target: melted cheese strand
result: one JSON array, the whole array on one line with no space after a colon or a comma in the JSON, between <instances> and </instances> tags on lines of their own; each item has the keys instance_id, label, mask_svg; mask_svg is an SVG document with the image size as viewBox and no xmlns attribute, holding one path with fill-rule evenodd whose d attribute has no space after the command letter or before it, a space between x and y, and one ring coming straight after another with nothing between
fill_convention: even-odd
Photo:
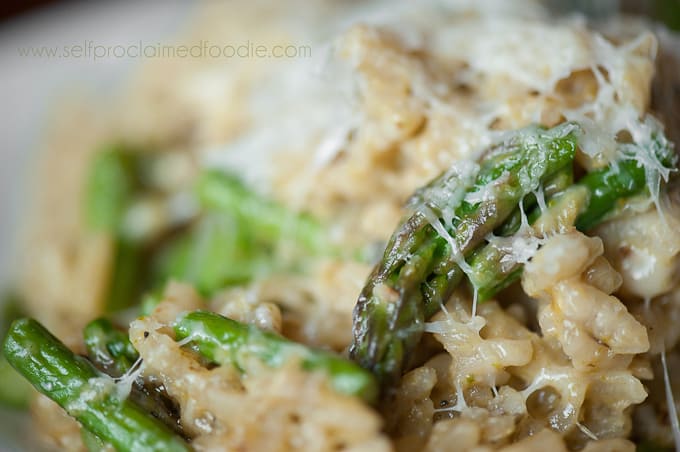
<instances>
[{"instance_id":1,"label":"melted cheese strand","mask_svg":"<svg viewBox=\"0 0 680 452\"><path fill-rule=\"evenodd\" d=\"M666 397L667 407L670 419L676 451L680 451L680 423L678 419L678 416L673 393L671 388L669 375L666 358L665 346L661 353L661 362L663 371L664 383Z\"/></svg>"}]
</instances>

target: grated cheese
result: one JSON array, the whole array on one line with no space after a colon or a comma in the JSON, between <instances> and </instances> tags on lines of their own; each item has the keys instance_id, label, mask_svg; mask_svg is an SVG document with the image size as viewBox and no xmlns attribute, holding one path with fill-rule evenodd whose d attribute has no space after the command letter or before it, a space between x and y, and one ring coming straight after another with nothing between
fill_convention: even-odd
<instances>
[{"instance_id":1,"label":"grated cheese","mask_svg":"<svg viewBox=\"0 0 680 452\"><path fill-rule=\"evenodd\" d=\"M69 413L76 414L87 410L89 402L95 401L111 395L121 402L128 398L133 384L141 375L144 369L143 361L140 357L125 374L117 378L113 378L105 374L90 379L82 388L78 398L70 403L66 408Z\"/></svg>"},{"instance_id":2,"label":"grated cheese","mask_svg":"<svg viewBox=\"0 0 680 452\"><path fill-rule=\"evenodd\" d=\"M661 359L667 407L673 434L674 441L676 447L676 451L680 451L680 423L678 419L678 415L670 380L666 358L666 351L664 346L661 353Z\"/></svg>"}]
</instances>

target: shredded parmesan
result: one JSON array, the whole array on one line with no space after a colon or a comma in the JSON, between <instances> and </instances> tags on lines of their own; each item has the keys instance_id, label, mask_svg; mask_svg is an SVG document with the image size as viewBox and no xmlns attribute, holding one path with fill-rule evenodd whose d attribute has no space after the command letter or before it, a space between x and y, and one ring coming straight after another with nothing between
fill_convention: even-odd
<instances>
[{"instance_id":1,"label":"shredded parmesan","mask_svg":"<svg viewBox=\"0 0 680 452\"><path fill-rule=\"evenodd\" d=\"M661 353L661 360L663 372L664 385L666 398L666 402L676 448L676 451L680 451L680 423L678 419L678 415L670 380L666 358L666 352L664 347Z\"/></svg>"},{"instance_id":2,"label":"shredded parmesan","mask_svg":"<svg viewBox=\"0 0 680 452\"><path fill-rule=\"evenodd\" d=\"M133 384L140 377L144 370L142 358L140 357L125 374L117 378L113 378L105 374L90 379L81 390L79 397L68 405L67 411L71 413L77 413L86 410L89 402L100 399L107 396L112 395L119 401L123 401L128 398Z\"/></svg>"}]
</instances>

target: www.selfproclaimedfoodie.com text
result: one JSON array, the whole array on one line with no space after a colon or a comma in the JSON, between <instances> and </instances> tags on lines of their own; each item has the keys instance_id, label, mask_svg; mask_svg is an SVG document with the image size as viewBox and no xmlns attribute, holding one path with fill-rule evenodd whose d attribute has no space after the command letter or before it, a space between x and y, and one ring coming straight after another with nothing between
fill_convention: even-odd
<instances>
[{"instance_id":1,"label":"www.selfproclaimedfoodie.com text","mask_svg":"<svg viewBox=\"0 0 680 452\"><path fill-rule=\"evenodd\" d=\"M81 43L49 46L50 45L19 47L17 50L20 57L59 59L89 59L94 60L136 58L213 58L236 59L259 58L311 58L313 49L308 45L278 44L265 44L248 41L234 44L218 44L203 40L194 44L182 45L170 45L159 43L148 44L141 41L125 44L101 44L90 40L86 40Z\"/></svg>"}]
</instances>

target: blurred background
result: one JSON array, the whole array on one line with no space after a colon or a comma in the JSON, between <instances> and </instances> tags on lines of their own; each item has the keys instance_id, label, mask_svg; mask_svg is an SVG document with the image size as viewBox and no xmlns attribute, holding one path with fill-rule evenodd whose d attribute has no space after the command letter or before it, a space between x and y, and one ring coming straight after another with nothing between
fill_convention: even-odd
<instances>
[{"instance_id":1,"label":"blurred background","mask_svg":"<svg viewBox=\"0 0 680 452\"><path fill-rule=\"evenodd\" d=\"M93 2L42 0L14 1L0 1L0 110L0 231L0 287L5 287L15 274L11 257L16 243L16 229L23 205L16 193L26 189L27 175L44 131L50 122L54 106L69 95L80 94L89 97L105 97L114 95L122 80L142 62L141 58L110 58L95 60L88 58L71 58L66 61L50 58L19 54L21 49L39 49L43 46L61 46L95 39L99 43L110 45L140 40L154 42L170 40L186 26L195 7L195 2L172 1L158 2Z\"/></svg>"},{"instance_id":2,"label":"blurred background","mask_svg":"<svg viewBox=\"0 0 680 452\"><path fill-rule=\"evenodd\" d=\"M17 49L53 45L63 45L82 42L89 38L108 44L140 40L152 42L170 39L182 30L190 18L195 6L193 2L174 1L156 2L88 2L45 0L11 0L0 2L0 125L0 247L0 291L6 291L17 274L16 252L22 218L27 210L23 202L29 189L30 176L46 129L53 122L58 111L54 106L76 93L91 98L115 96L120 83L141 63L143 59L119 58L94 61L85 57L63 61L47 58L21 56ZM39 450L21 412L4 409L0 410L0 451Z\"/></svg>"},{"instance_id":3,"label":"blurred background","mask_svg":"<svg viewBox=\"0 0 680 452\"><path fill-rule=\"evenodd\" d=\"M669 27L677 30L680 29L680 1L676 0L573 0L569 1L547 0L551 7L560 10L598 10L607 11L613 7L631 13L644 14L657 20L665 22ZM67 0L10 0L0 3L0 20L4 21L36 11L48 8L55 5L67 3Z\"/></svg>"}]
</instances>

